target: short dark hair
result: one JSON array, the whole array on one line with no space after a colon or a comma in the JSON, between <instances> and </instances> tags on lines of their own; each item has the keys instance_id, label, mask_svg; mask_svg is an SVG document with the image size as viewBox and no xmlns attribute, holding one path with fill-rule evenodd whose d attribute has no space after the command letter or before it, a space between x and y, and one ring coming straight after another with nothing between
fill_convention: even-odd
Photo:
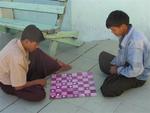
<instances>
[{"instance_id":1,"label":"short dark hair","mask_svg":"<svg viewBox=\"0 0 150 113\"><path fill-rule=\"evenodd\" d=\"M29 39L30 41L34 41L39 43L40 42L44 40L45 39L41 30L34 25L28 25L24 30L22 33L21 40Z\"/></svg>"},{"instance_id":2,"label":"short dark hair","mask_svg":"<svg viewBox=\"0 0 150 113\"><path fill-rule=\"evenodd\" d=\"M111 12L108 17L106 21L106 27L109 28L113 26L119 26L123 24L129 25L129 17L125 12L118 10L114 10L116 11Z\"/></svg>"}]
</instances>

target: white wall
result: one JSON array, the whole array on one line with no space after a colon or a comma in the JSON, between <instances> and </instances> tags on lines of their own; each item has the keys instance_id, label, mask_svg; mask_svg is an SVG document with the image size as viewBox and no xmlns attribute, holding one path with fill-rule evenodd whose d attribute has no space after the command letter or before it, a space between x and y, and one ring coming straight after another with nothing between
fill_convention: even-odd
<instances>
[{"instance_id":1,"label":"white wall","mask_svg":"<svg viewBox=\"0 0 150 113\"><path fill-rule=\"evenodd\" d=\"M80 32L79 39L83 40L84 41L101 40L106 39L116 39L116 38L105 26L105 21L109 13L114 10L121 10L125 11L130 17L132 25L141 31L145 33L146 36L150 38L150 15L149 11L150 1L148 0L69 0L68 6L67 9L66 14L63 25L63 29L66 30L72 29ZM31 1L42 2L48 2L51 0L33 0ZM24 18L26 16L19 14L22 15L18 17L22 18L20 17ZM26 1L24 0L15 0L18 1ZM30 1L32 0L27 0ZM46 16L45 19L47 18ZM1 12L0 14L1 16Z\"/></svg>"},{"instance_id":2,"label":"white wall","mask_svg":"<svg viewBox=\"0 0 150 113\"><path fill-rule=\"evenodd\" d=\"M150 38L150 15L149 11L150 1L148 0L71 0L72 16L72 29L77 30L81 33L80 34L79 38L86 41L96 40L109 39L115 39L113 35L111 34L109 30L106 29L105 25L105 21L109 13L114 10L122 10L124 11L130 16L131 22L136 28L145 33L146 36Z\"/></svg>"},{"instance_id":3,"label":"white wall","mask_svg":"<svg viewBox=\"0 0 150 113\"><path fill-rule=\"evenodd\" d=\"M1 8L0 10L0 18L1 16Z\"/></svg>"}]
</instances>

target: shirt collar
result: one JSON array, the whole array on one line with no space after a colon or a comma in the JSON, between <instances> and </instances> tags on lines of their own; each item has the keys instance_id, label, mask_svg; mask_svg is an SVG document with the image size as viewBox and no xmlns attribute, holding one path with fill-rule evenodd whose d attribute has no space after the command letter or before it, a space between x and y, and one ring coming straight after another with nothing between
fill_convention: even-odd
<instances>
[{"instance_id":1,"label":"shirt collar","mask_svg":"<svg viewBox=\"0 0 150 113\"><path fill-rule=\"evenodd\" d=\"M18 46L21 50L25 56L28 56L29 53L25 50L22 44L20 38L18 41L17 39L17 44Z\"/></svg>"},{"instance_id":2,"label":"shirt collar","mask_svg":"<svg viewBox=\"0 0 150 113\"><path fill-rule=\"evenodd\" d=\"M121 47L125 47L127 43L130 39L132 37L130 37L132 33L134 30L135 29L131 26L130 25L129 32L123 37L121 38L123 38L121 42Z\"/></svg>"}]
</instances>

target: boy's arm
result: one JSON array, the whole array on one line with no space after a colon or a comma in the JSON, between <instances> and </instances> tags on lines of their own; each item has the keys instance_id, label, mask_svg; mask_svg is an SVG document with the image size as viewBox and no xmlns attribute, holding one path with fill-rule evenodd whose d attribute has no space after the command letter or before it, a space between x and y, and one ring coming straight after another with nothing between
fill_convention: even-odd
<instances>
[{"instance_id":1,"label":"boy's arm","mask_svg":"<svg viewBox=\"0 0 150 113\"><path fill-rule=\"evenodd\" d=\"M38 80L28 81L25 85L21 86L15 87L16 90L20 90L24 88L29 87L34 85L38 85L45 86L46 84L46 79L36 79Z\"/></svg>"},{"instance_id":2,"label":"boy's arm","mask_svg":"<svg viewBox=\"0 0 150 113\"><path fill-rule=\"evenodd\" d=\"M115 56L111 62L112 65L117 65L117 55L116 58Z\"/></svg>"},{"instance_id":3,"label":"boy's arm","mask_svg":"<svg viewBox=\"0 0 150 113\"><path fill-rule=\"evenodd\" d=\"M122 58L122 50L120 49L119 48L117 56L115 56L111 62L111 64L115 66L119 66L122 65L122 59L119 58Z\"/></svg>"},{"instance_id":4,"label":"boy's arm","mask_svg":"<svg viewBox=\"0 0 150 113\"><path fill-rule=\"evenodd\" d=\"M39 79L31 81L28 81L27 83L27 77L26 79L27 75L27 71L28 71L24 61L23 57L13 56L15 57L11 57L9 65L10 69L10 79L12 87L13 87L17 90L18 90L28 87L35 85L39 85L37 84L44 86L46 84L46 80L44 79Z\"/></svg>"},{"instance_id":5,"label":"boy's arm","mask_svg":"<svg viewBox=\"0 0 150 113\"><path fill-rule=\"evenodd\" d=\"M128 78L135 77L139 76L143 71L144 70L143 61L143 50L141 48L137 48L133 47L128 49L127 57L127 61L128 65L126 65L118 67L117 72L120 76L121 75L128 77Z\"/></svg>"}]
</instances>

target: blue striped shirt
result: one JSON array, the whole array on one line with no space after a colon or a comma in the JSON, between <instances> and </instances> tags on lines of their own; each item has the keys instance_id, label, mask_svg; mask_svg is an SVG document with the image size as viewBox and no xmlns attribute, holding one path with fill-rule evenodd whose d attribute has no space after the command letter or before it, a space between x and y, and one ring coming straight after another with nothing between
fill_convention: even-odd
<instances>
[{"instance_id":1,"label":"blue striped shirt","mask_svg":"<svg viewBox=\"0 0 150 113\"><path fill-rule=\"evenodd\" d=\"M118 55L112 60L111 64L116 65L118 67L117 70L118 75L125 76L129 78L135 77L140 80L147 80L149 75L150 75L150 43L148 39L141 33L137 32L133 27L131 27L128 33L124 36L122 41L120 43L120 48L118 52ZM129 65L126 65L127 64Z\"/></svg>"}]
</instances>

